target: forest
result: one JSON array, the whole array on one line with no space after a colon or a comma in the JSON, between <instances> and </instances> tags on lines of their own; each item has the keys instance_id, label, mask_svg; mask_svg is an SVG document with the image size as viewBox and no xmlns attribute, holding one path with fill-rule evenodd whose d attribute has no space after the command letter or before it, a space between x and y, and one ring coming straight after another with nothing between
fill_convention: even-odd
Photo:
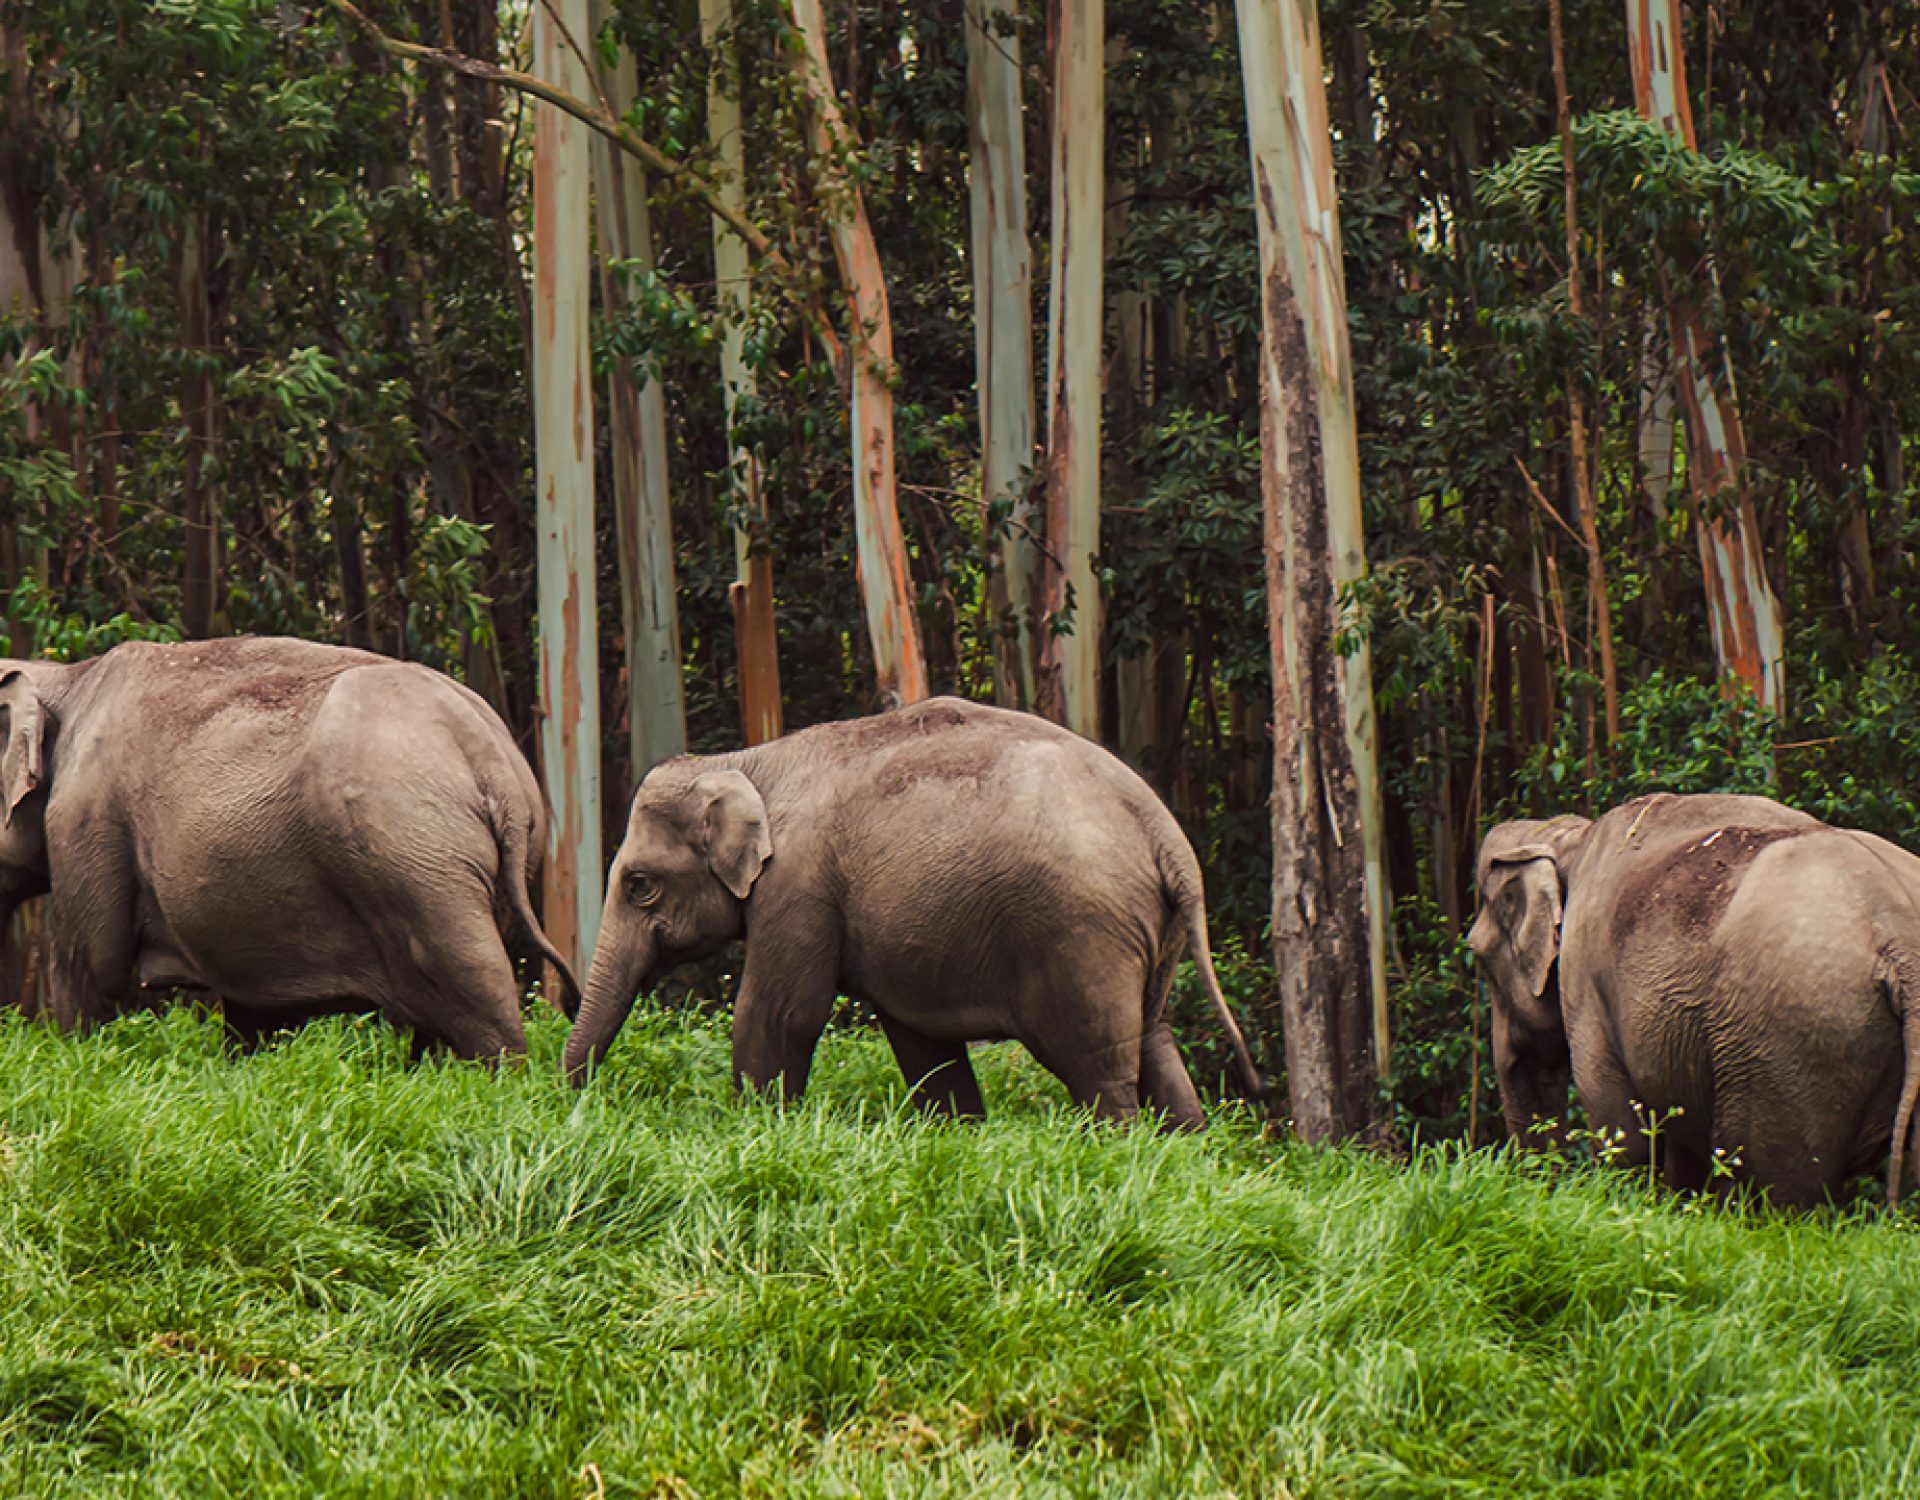
<instances>
[{"instance_id":1,"label":"forest","mask_svg":"<svg viewBox=\"0 0 1920 1500\"><path fill-rule=\"evenodd\" d=\"M1503 819L1600 814L1647 793L1759 792L1833 824L1920 848L1920 14L1911 0L63 0L0 0L0 901L37 791L13 693L123 643L276 634L365 649L451 674L497 711L552 803L540 920L582 968L635 785L662 758L728 752L943 693L1030 711L1112 749L1165 800L1203 864L1215 967L1270 1087L1242 1099L1197 965L1173 981L1174 1032L1208 1104L1205 1132L1111 1127L1017 1044L975 1048L984 1120L925 1119L873 1016L841 1006L800 1101L742 1091L728 1065L738 954L692 966L637 1009L583 1088L567 1076L580 1034L499 961L515 1061L476 1067L355 1012L248 1038L232 1005L141 1010L74 1034L34 1016L59 934L31 903L1 936L0 1041L0 1493L42 1496L1273 1496L1906 1496L1920 1471L1920 1279L1911 1214L1863 1190L1778 1213L1709 1162L1711 1192L1670 1192L1677 1112L1645 1118L1643 1160L1596 1115L1514 1150L1497 1081L1498 959L1467 930L1538 868L1475 870ZM1753 935L1864 952L1872 1000L1898 990L1808 879ZM1811 1089L1760 1106L1796 1126L1846 1091L1833 1058L1811 1057ZM1670 803L1591 824L1623 848ZM1750 845L1807 832L1784 807ZM1643 900L1617 942L1671 919Z\"/></svg>"},{"instance_id":2,"label":"forest","mask_svg":"<svg viewBox=\"0 0 1920 1500\"><path fill-rule=\"evenodd\" d=\"M0 327L0 572L13 654L84 658L121 641L274 632L368 647L453 672L498 706L563 807L577 799L613 849L631 788L650 763L943 692L1038 709L1117 749L1165 796L1203 857L1218 964L1265 1067L1284 1077L1289 943L1273 919L1308 855L1273 856L1289 818L1335 853L1334 918L1361 924L1339 993L1366 1056L1338 1129L1484 1143L1502 1133L1466 926L1478 834L1502 816L1598 811L1642 791L1761 790L1831 821L1913 841L1920 770L1912 431L1920 429L1919 32L1911 6L1360 0L1232 7L1151 0L751 0L569 5L6 0ZM1271 344L1262 294L1284 257L1310 315L1294 324L1321 384L1315 441L1301 446ZM1357 745L1351 808L1274 780L1275 757L1304 742L1339 766ZM553 703L543 648L598 662L576 708ZM1267 572L1288 494L1306 583ZM1199 996L1181 987L1185 1041L1217 1073ZM1284 613L1314 665L1275 691ZM1277 208L1256 191L1249 144L1292 183ZM604 859L585 837L574 878L595 891ZM528 94L544 77L571 96L571 116ZM584 587L597 608L540 608ZM693 998L725 999L718 966Z\"/></svg>"}]
</instances>

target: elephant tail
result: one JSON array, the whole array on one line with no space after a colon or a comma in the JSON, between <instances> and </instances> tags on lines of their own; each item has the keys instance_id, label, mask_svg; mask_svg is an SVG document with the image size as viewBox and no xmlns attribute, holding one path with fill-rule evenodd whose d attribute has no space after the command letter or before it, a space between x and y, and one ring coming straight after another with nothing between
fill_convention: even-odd
<instances>
[{"instance_id":1,"label":"elephant tail","mask_svg":"<svg viewBox=\"0 0 1920 1500\"><path fill-rule=\"evenodd\" d=\"M561 1006L570 1023L576 1018L583 999L583 990L570 965L545 932L533 910L528 885L528 827L495 797L488 797L488 809L501 859L501 884L511 912L525 934L560 977L565 993Z\"/></svg>"},{"instance_id":2,"label":"elephant tail","mask_svg":"<svg viewBox=\"0 0 1920 1500\"><path fill-rule=\"evenodd\" d=\"M1163 851L1161 858L1162 879L1182 921L1190 953L1203 984L1229 1040L1244 1091L1249 1098L1258 1099L1265 1094L1265 1084L1249 1052L1245 1039L1224 995L1212 962L1206 913L1197 863L1188 850L1184 861Z\"/></svg>"},{"instance_id":3,"label":"elephant tail","mask_svg":"<svg viewBox=\"0 0 1920 1500\"><path fill-rule=\"evenodd\" d=\"M1896 1009L1901 1019L1903 1047L1903 1081L1893 1130L1887 1184L1887 1198L1890 1206L1898 1207L1905 1178L1907 1156L1912 1140L1916 1102L1920 1095L1920 984L1910 964L1900 963L1888 983L1897 998Z\"/></svg>"}]
</instances>

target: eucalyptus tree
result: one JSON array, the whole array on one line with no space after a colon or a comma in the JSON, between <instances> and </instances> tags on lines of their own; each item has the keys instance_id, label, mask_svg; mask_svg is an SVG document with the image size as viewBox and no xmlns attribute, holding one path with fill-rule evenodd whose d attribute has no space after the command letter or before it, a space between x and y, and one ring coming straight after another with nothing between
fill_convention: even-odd
<instances>
[{"instance_id":1,"label":"eucalyptus tree","mask_svg":"<svg viewBox=\"0 0 1920 1500\"><path fill-rule=\"evenodd\" d=\"M551 810L544 877L543 921L555 945L578 969L591 956L602 900L597 570L595 561L593 420L589 333L591 247L589 134L582 122L561 110L545 106L536 113L534 155L533 336L530 360L533 375L538 533L541 767ZM591 90L583 42L590 37L588 0L551 0L534 11L535 72L576 100Z\"/></svg>"},{"instance_id":2,"label":"eucalyptus tree","mask_svg":"<svg viewBox=\"0 0 1920 1500\"><path fill-rule=\"evenodd\" d=\"M1366 572L1340 226L1315 0L1238 0L1238 22L1261 266L1261 447L1273 704L1273 936L1295 1129L1311 1141L1358 1132L1374 1119L1376 1083L1387 1062L1386 912L1370 659L1367 644L1339 639L1339 592Z\"/></svg>"}]
</instances>

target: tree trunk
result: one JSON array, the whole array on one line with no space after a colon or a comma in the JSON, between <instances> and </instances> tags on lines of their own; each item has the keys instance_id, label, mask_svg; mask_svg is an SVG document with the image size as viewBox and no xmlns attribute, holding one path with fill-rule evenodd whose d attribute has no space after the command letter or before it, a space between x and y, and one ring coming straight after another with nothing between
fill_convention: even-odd
<instances>
[{"instance_id":1,"label":"tree trunk","mask_svg":"<svg viewBox=\"0 0 1920 1500\"><path fill-rule=\"evenodd\" d=\"M664 393L654 377L638 382L628 361L615 360L608 372L608 396L628 700L630 774L635 785L653 765L686 750L684 695L673 554ZM608 267L611 260L629 260L651 270L654 258L646 172L639 164L597 135L594 140L604 311L610 319L629 311L625 282ZM635 65L624 46L614 67L600 63L600 85L615 111L624 115L636 96ZM597 22L604 22L608 0L596 0Z\"/></svg>"},{"instance_id":2,"label":"tree trunk","mask_svg":"<svg viewBox=\"0 0 1920 1500\"><path fill-rule=\"evenodd\" d=\"M493 642L487 644L468 636L464 656L466 681L497 707L524 749L532 755L535 745L532 623L523 579L525 556L535 548L524 513L500 476L521 468L524 437L488 431L485 423L470 423L466 439L477 461L468 465L470 520L487 525ZM474 213L494 226L500 284L515 309L527 347L531 345L531 319L524 274L516 246L503 157L508 134L499 107L500 87L488 81L457 75L452 82L454 167L460 195ZM496 59L499 15L491 4L450 4L440 6L440 40L445 45L490 62Z\"/></svg>"},{"instance_id":3,"label":"tree trunk","mask_svg":"<svg viewBox=\"0 0 1920 1500\"><path fill-rule=\"evenodd\" d=\"M1385 898L1369 652L1363 642L1344 657L1335 646L1340 587L1364 573L1358 458L1335 187L1317 14L1313 0L1237 0L1260 253L1263 327L1261 358L1262 482L1274 705L1273 926L1295 1130L1309 1141L1361 1132L1374 1120L1376 1085L1388 1056L1385 980Z\"/></svg>"},{"instance_id":4,"label":"tree trunk","mask_svg":"<svg viewBox=\"0 0 1920 1500\"><path fill-rule=\"evenodd\" d=\"M712 224L717 302L723 327L721 361L732 475L737 492L735 539L736 579L729 592L735 621L738 685L744 743L754 745L779 737L784 730L767 507L756 455L733 442L740 406L755 396L757 376L745 359L745 321L750 299L749 248L716 216ZM733 0L700 0L702 35L709 52L708 132L717 160L717 187L724 200L736 210L745 210L745 163Z\"/></svg>"},{"instance_id":5,"label":"tree trunk","mask_svg":"<svg viewBox=\"0 0 1920 1500\"><path fill-rule=\"evenodd\" d=\"M1776 712L1784 707L1784 624L1780 604L1767 580L1761 534L1753 502L1744 485L1745 438L1732 374L1724 348L1710 334L1693 303L1669 287L1667 296L1677 391L1687 425L1689 471L1697 507L1697 531L1716 656L1722 677L1741 683ZM1641 114L1695 150L1696 138L1686 82L1678 0L1627 0L1629 40L1636 104Z\"/></svg>"},{"instance_id":6,"label":"tree trunk","mask_svg":"<svg viewBox=\"0 0 1920 1500\"><path fill-rule=\"evenodd\" d=\"M210 267L209 222L205 211L189 212L183 223L178 250L178 283L181 317L181 343L191 362L180 399L187 441L183 478L182 521L181 627L188 638L203 639L213 635L218 585L218 519L204 469L213 445L214 412L211 376L206 364L212 355L208 280Z\"/></svg>"},{"instance_id":7,"label":"tree trunk","mask_svg":"<svg viewBox=\"0 0 1920 1500\"><path fill-rule=\"evenodd\" d=\"M1047 394L1047 546L1045 610L1038 698L1041 711L1088 739L1099 739L1099 651L1102 609L1095 563L1099 542L1101 399L1100 363L1103 326L1104 115L1105 111L1104 0L1048 0L1052 98L1051 260Z\"/></svg>"},{"instance_id":8,"label":"tree trunk","mask_svg":"<svg viewBox=\"0 0 1920 1500\"><path fill-rule=\"evenodd\" d=\"M591 390L588 327L591 267L588 139L584 126L556 109L536 105L534 161L534 393L538 536L538 587L542 762L551 814L545 865L543 924L558 950L582 973L593 948L601 901L600 747ZM583 47L588 37L588 0L555 0L534 10L535 72L577 97L589 89L583 67L562 29ZM550 980L547 993L558 1003L560 988Z\"/></svg>"},{"instance_id":9,"label":"tree trunk","mask_svg":"<svg viewBox=\"0 0 1920 1500\"><path fill-rule=\"evenodd\" d=\"M1030 470L1035 452L1030 249L1027 226L1025 146L1018 33L1000 26L1014 15L1013 0L965 0L968 90L970 218L983 505L1007 505L1007 530L998 547L998 569L991 575L989 605L995 624L995 689L998 702L1025 709L1034 706L1037 653L1034 609L1040 563Z\"/></svg>"},{"instance_id":10,"label":"tree trunk","mask_svg":"<svg viewBox=\"0 0 1920 1500\"><path fill-rule=\"evenodd\" d=\"M854 181L831 164L845 159L854 143L835 96L825 50L825 28L818 0L790 0L793 21L806 48L794 58L811 106L811 142L816 157L836 179L829 194L829 231L838 269L849 300L848 368L857 565L880 696L891 705L916 702L929 693L895 488L893 390L896 378L887 288L863 197Z\"/></svg>"},{"instance_id":11,"label":"tree trunk","mask_svg":"<svg viewBox=\"0 0 1920 1500\"><path fill-rule=\"evenodd\" d=\"M1610 602L1604 554L1597 531L1597 513L1586 441L1587 418L1582 373L1575 365L1567 371L1567 394L1573 479L1582 537L1587 554L1590 604L1603 692L1606 739L1609 745L1619 738L1620 728ZM1555 82L1557 125L1562 151L1564 182L1564 226L1567 262L1569 312L1576 326L1584 323L1580 271L1576 164L1564 51L1561 0L1550 0L1550 41Z\"/></svg>"}]
</instances>

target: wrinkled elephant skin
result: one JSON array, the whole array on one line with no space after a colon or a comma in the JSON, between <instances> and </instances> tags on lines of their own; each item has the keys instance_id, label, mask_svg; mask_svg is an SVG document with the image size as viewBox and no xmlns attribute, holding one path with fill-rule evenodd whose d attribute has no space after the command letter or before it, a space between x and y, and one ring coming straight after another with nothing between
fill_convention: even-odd
<instances>
[{"instance_id":1,"label":"wrinkled elephant skin","mask_svg":"<svg viewBox=\"0 0 1920 1500\"><path fill-rule=\"evenodd\" d=\"M1693 1189L1751 1183L1781 1206L1818 1204L1894 1147L1888 1195L1897 1200L1920 1065L1920 859L1874 835L1834 828L1762 797L1653 795L1633 800L1593 821L1575 817L1501 824L1485 837L1478 862L1480 905L1469 941L1490 977L1495 1063L1509 1128L1521 1140L1564 1134L1569 1079L1593 1129L1621 1142L1628 1165L1656 1163L1672 1186Z\"/></svg>"},{"instance_id":2,"label":"wrinkled elephant skin","mask_svg":"<svg viewBox=\"0 0 1920 1500\"><path fill-rule=\"evenodd\" d=\"M493 1057L525 1050L508 936L558 961L527 904L545 833L539 787L504 726L480 698L437 672L362 652L286 639L244 638L174 645L130 643L76 665L0 659L0 924L24 898L48 894L48 1009L67 1028L94 1025L173 986L215 992L235 1029L246 1035L326 1012L371 1008L466 1057Z\"/></svg>"},{"instance_id":3,"label":"wrinkled elephant skin","mask_svg":"<svg viewBox=\"0 0 1920 1500\"><path fill-rule=\"evenodd\" d=\"M1205 1117L1166 1020L1166 1003L1178 958L1190 950L1236 1048L1244 1085L1259 1085L1210 966L1199 864L1172 816L1137 775L1103 749L1033 716L942 698L879 716L816 727L733 755L675 758L654 768L635 795L626 835L611 869L600 935L564 1066L577 1083L602 1058L640 992L673 968L743 936L747 953L732 1023L735 1082L798 1096L837 995L846 994L872 1006L920 1103L941 1112L978 1115L983 1107L966 1048L970 1040L1016 1038L1065 1084L1075 1101L1115 1118L1151 1104L1179 1124L1198 1127Z\"/></svg>"}]
</instances>

